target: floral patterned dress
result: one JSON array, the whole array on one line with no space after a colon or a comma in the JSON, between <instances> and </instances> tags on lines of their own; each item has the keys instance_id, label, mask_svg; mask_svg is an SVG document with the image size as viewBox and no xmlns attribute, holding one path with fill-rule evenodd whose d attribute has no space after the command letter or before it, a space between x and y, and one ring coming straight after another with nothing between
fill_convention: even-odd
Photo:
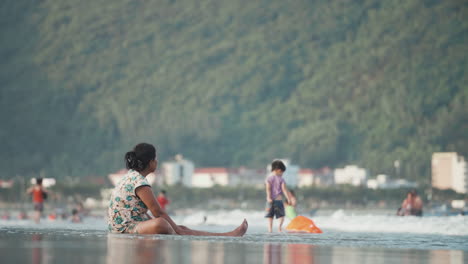
<instances>
[{"instance_id":1,"label":"floral patterned dress","mask_svg":"<svg viewBox=\"0 0 468 264\"><path fill-rule=\"evenodd\" d=\"M137 223L143 221L149 220L147 213L148 209L141 199L136 195L135 191L138 187L145 186L150 186L145 177L135 170L129 170L127 174L121 179L115 188L112 193L108 210L108 229L110 232L123 233L133 233Z\"/></svg>"}]
</instances>

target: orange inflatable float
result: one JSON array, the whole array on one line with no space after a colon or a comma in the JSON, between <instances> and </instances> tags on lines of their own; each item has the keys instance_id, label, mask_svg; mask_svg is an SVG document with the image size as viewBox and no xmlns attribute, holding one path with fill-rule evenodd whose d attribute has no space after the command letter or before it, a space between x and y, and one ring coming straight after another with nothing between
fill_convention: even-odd
<instances>
[{"instance_id":1,"label":"orange inflatable float","mask_svg":"<svg viewBox=\"0 0 468 264\"><path fill-rule=\"evenodd\" d=\"M292 232L296 232L315 233L323 233L321 229L316 226L312 220L306 217L302 216L297 216L290 222L286 228L287 231Z\"/></svg>"}]
</instances>

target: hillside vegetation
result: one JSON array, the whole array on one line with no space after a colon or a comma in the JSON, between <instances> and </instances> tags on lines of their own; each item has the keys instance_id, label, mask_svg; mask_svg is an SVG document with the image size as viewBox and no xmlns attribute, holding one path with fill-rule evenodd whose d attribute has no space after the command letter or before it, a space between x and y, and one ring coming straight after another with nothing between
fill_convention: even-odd
<instances>
[{"instance_id":1,"label":"hillside vegetation","mask_svg":"<svg viewBox=\"0 0 468 264\"><path fill-rule=\"evenodd\" d=\"M395 176L394 161L401 160L401 177L429 183L431 154L436 151L456 151L468 157L468 2L455 0L437 1L410 0L388 1L371 0L349 1L338 0L296 1L270 0L266 1L214 0L104 1L100 0L62 1L4 0L1 4L0 85L1 149L0 154L1 178L10 178L16 175L57 177L93 175L104 175L122 167L124 153L137 143L144 141L157 145L161 162L180 152L199 166L236 166L263 167L274 158L291 158L293 162L307 168L336 167L352 163L368 168L371 174L386 173Z\"/></svg>"}]
</instances>

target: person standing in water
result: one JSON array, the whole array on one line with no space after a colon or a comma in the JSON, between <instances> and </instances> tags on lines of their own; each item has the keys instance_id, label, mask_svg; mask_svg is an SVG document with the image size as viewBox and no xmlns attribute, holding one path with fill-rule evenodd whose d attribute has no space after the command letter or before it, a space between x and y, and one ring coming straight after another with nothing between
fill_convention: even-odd
<instances>
[{"instance_id":1,"label":"person standing in water","mask_svg":"<svg viewBox=\"0 0 468 264\"><path fill-rule=\"evenodd\" d=\"M290 190L289 193L290 201L286 202L285 205L285 214L287 218L291 220L295 218L297 215L296 210L295 208L297 204L297 200L295 196L295 194L293 190Z\"/></svg>"},{"instance_id":2,"label":"person standing in water","mask_svg":"<svg viewBox=\"0 0 468 264\"><path fill-rule=\"evenodd\" d=\"M423 202L421 198L415 189L413 189L412 191L411 189L412 200L411 215L418 216L422 216L423 212Z\"/></svg>"},{"instance_id":3,"label":"person standing in water","mask_svg":"<svg viewBox=\"0 0 468 264\"><path fill-rule=\"evenodd\" d=\"M157 197L157 200L159 204L163 210L166 210L166 206L169 205L170 202L168 198L167 197L166 192L165 190L161 190Z\"/></svg>"},{"instance_id":4,"label":"person standing in water","mask_svg":"<svg viewBox=\"0 0 468 264\"><path fill-rule=\"evenodd\" d=\"M148 174L152 173L156 170L158 163L156 156L156 150L153 145L146 143L140 143L134 147L134 149L125 154L125 161L128 172L123 177L112 192L108 212L108 231L116 233L154 234L190 235L197 236L243 236L247 230L248 224L245 218L240 226L230 232L220 233L216 233L193 230L185 226L177 225L165 211L160 206L146 178ZM148 210L151 212L154 217L149 216Z\"/></svg>"},{"instance_id":5,"label":"person standing in water","mask_svg":"<svg viewBox=\"0 0 468 264\"><path fill-rule=\"evenodd\" d=\"M36 182L35 186L29 188L27 191L28 194L32 195L32 199L34 206L34 214L33 218L36 223L39 223L41 218L44 207L44 202L46 198L47 200L47 192L42 185L43 178L36 178Z\"/></svg>"},{"instance_id":6,"label":"person standing in water","mask_svg":"<svg viewBox=\"0 0 468 264\"><path fill-rule=\"evenodd\" d=\"M407 193L407 197L402 203L402 204L397 213L397 215L402 216L410 216L408 215L417 216L422 216L422 212L423 204L422 200L419 195L418 195L416 190L413 189Z\"/></svg>"},{"instance_id":7,"label":"person standing in water","mask_svg":"<svg viewBox=\"0 0 468 264\"><path fill-rule=\"evenodd\" d=\"M286 169L286 167L283 162L279 160L272 161L271 168L272 173L266 180L266 195L267 205L265 218L268 218L268 230L271 234L273 223L273 219L274 215L279 221L279 232L282 232L282 225L284 220L285 212L283 201L283 193L286 197L289 204L291 201L287 187L285 181L282 176Z\"/></svg>"}]
</instances>

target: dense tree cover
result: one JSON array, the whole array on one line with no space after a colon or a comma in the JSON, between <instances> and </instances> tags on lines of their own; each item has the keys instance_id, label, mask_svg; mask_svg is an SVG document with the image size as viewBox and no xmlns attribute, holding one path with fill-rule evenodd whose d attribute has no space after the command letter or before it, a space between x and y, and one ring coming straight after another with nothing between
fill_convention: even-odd
<instances>
[{"instance_id":1,"label":"dense tree cover","mask_svg":"<svg viewBox=\"0 0 468 264\"><path fill-rule=\"evenodd\" d=\"M367 0L267 1L213 0L107 1L5 0L0 3L0 56L0 114L2 122L0 137L2 144L0 154L1 178L10 178L16 175L43 175L54 177L104 175L122 167L124 153L137 143L144 141L157 144L161 162L179 152L195 162L197 166L240 166L263 167L274 158L286 157L303 167L340 166L352 163L368 168L371 174L384 173L394 175L393 161L401 160L401 176L427 183L430 178L430 158L433 151L456 151L468 157L468 61L468 5L466 1L409 0L389 1Z\"/></svg>"}]
</instances>

